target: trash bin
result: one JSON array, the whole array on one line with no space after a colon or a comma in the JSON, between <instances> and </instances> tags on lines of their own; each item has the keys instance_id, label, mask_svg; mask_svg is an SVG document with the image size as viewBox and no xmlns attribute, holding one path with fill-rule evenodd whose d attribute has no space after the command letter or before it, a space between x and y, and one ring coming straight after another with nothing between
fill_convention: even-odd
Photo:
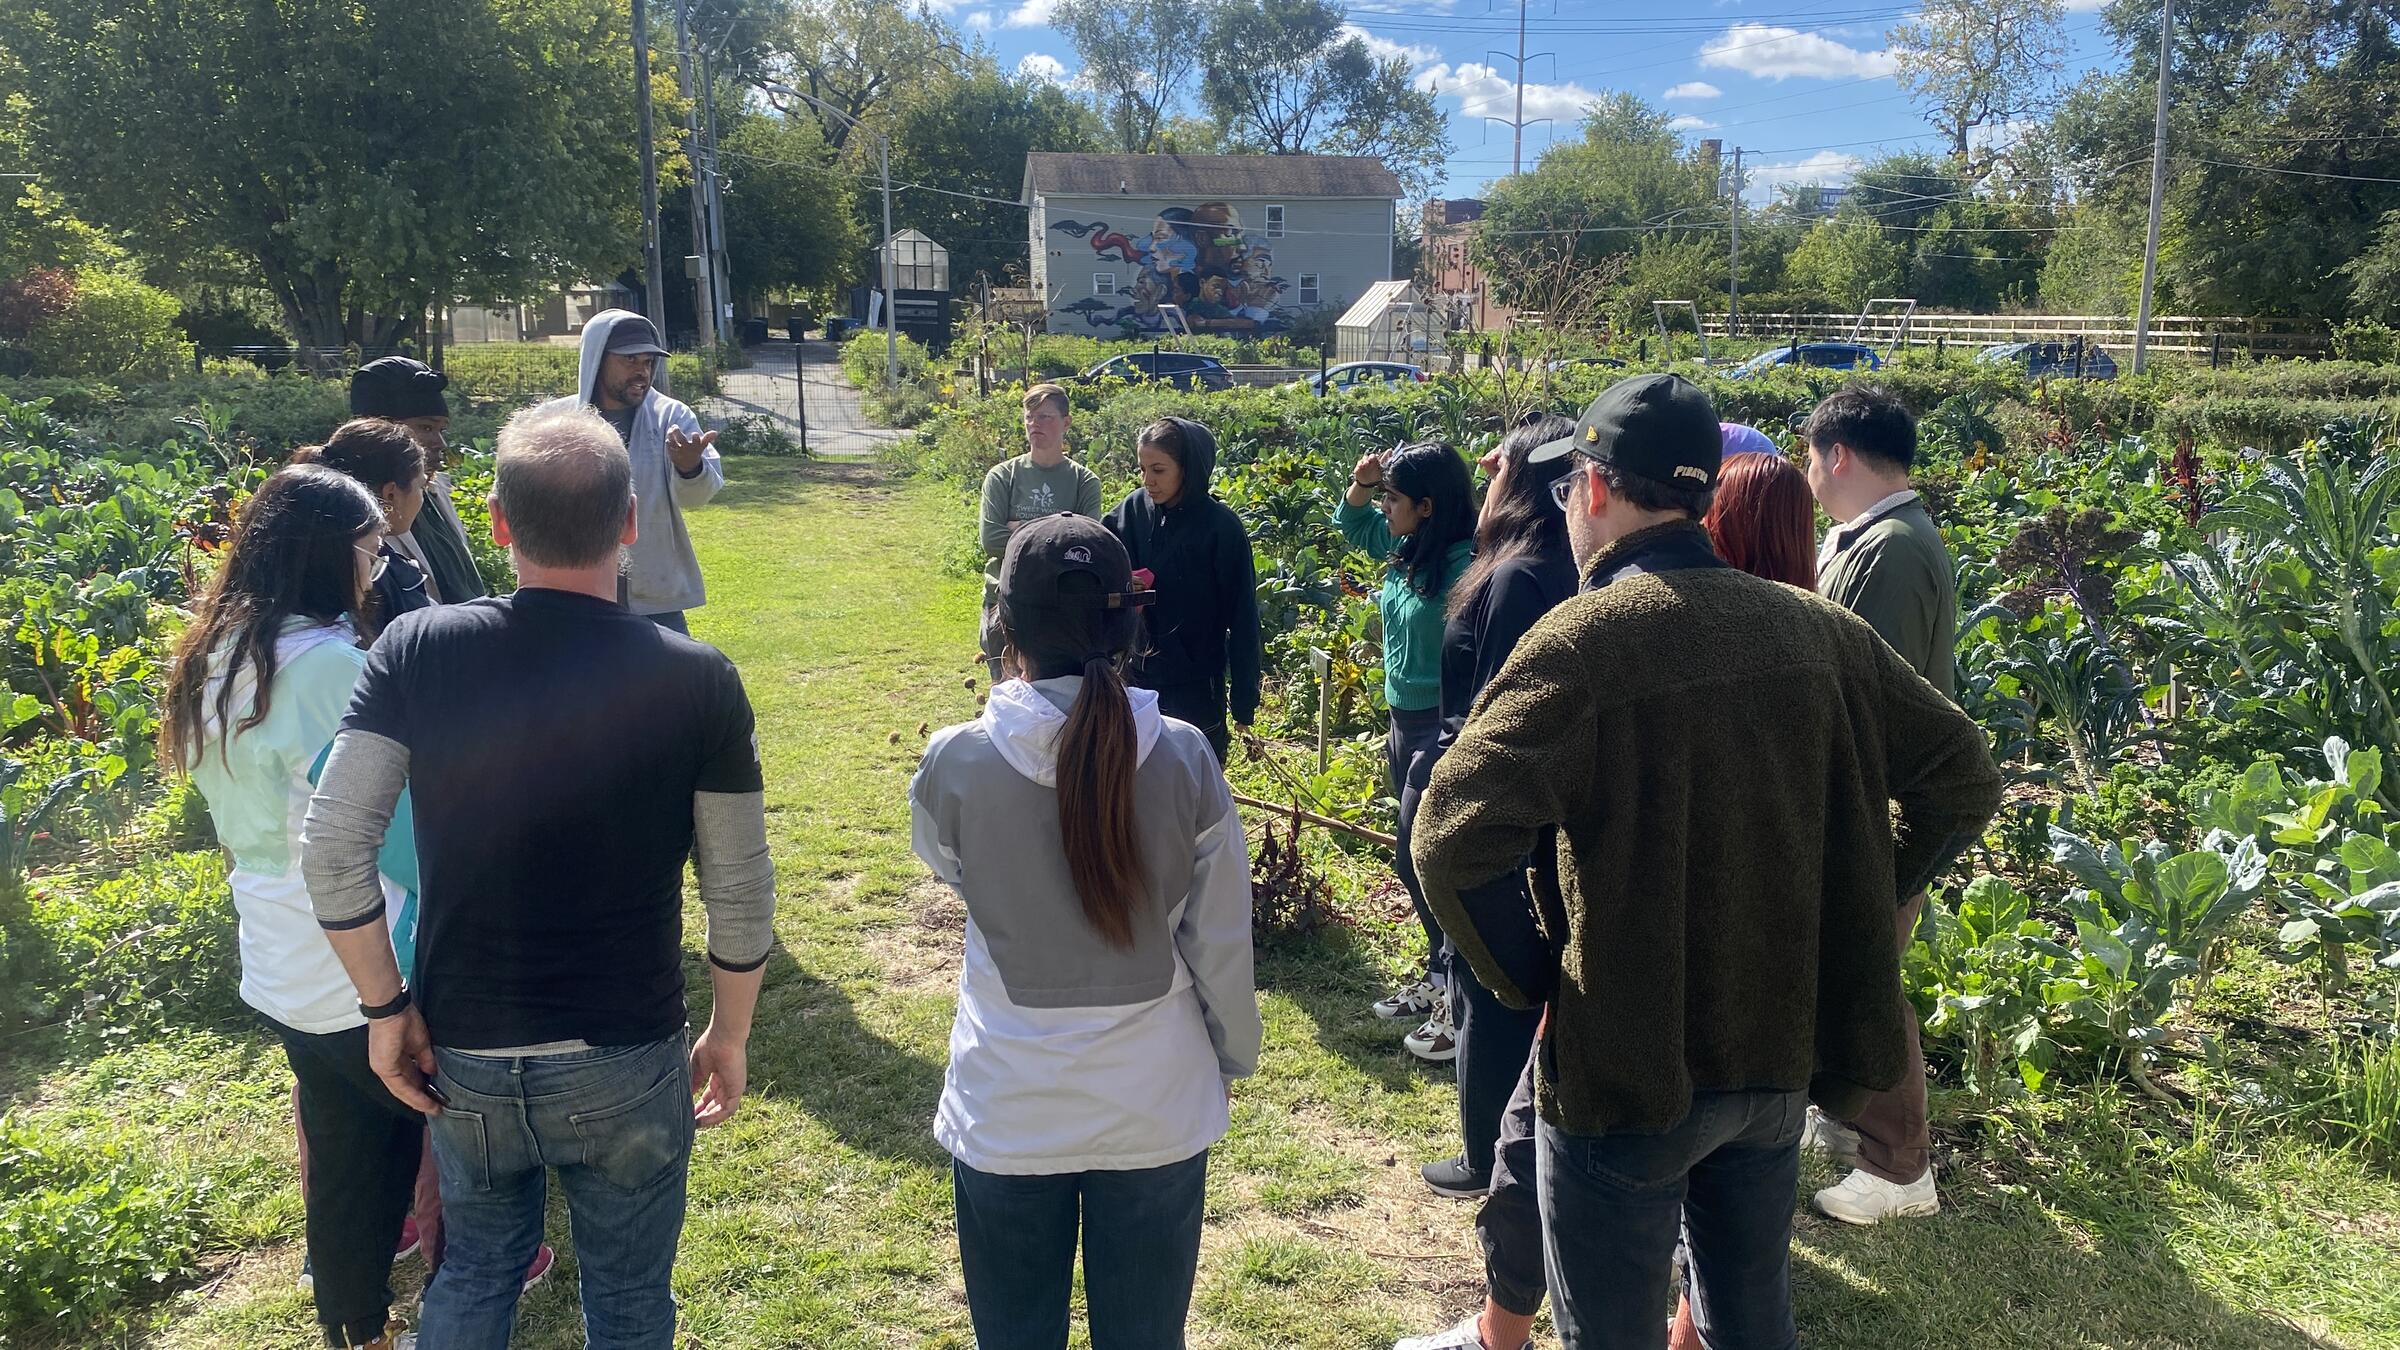
<instances>
[{"instance_id":1,"label":"trash bin","mask_svg":"<svg viewBox=\"0 0 2400 1350\"><path fill-rule=\"evenodd\" d=\"M790 341L796 344L804 340L807 327L803 319L796 314L785 319L785 324Z\"/></svg>"},{"instance_id":2,"label":"trash bin","mask_svg":"<svg viewBox=\"0 0 2400 1350\"><path fill-rule=\"evenodd\" d=\"M765 318L749 318L742 323L742 341L744 345L757 345L766 342L770 335L770 324Z\"/></svg>"},{"instance_id":3,"label":"trash bin","mask_svg":"<svg viewBox=\"0 0 2400 1350\"><path fill-rule=\"evenodd\" d=\"M835 317L828 317L824 324L827 341L839 344L843 341L853 320Z\"/></svg>"}]
</instances>

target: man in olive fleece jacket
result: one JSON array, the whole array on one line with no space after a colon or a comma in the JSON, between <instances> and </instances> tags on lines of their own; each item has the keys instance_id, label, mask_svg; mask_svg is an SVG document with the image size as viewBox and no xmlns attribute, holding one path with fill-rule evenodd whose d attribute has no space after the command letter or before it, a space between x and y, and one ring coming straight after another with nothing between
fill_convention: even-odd
<instances>
[{"instance_id":1,"label":"man in olive fleece jacket","mask_svg":"<svg viewBox=\"0 0 2400 1350\"><path fill-rule=\"evenodd\" d=\"M1537 1051L1541 1202L1553 1312L1568 1347L1656 1344L1679 1221L1691 1225L1695 1315L1709 1344L1789 1344L1788 1236L1805 1100L1843 1111L1899 1076L1903 1038L1892 911L1971 841L1996 810L2001 784L1980 731L1853 615L1816 597L1722 566L1697 521L1713 491L1720 441L1707 397L1677 376L1625 380L1594 401L1573 437L1545 450L1578 454L1565 503L1587 593L1561 604L1523 639L1432 776L1414 846L1428 901L1477 976L1502 1000L1522 1007L1548 997L1551 1016ZM1488 912L1461 899L1510 896L1492 885L1556 826L1558 884L1542 887L1535 914ZM1486 938L1534 923L1559 961L1555 972L1504 968Z\"/></svg>"}]
</instances>

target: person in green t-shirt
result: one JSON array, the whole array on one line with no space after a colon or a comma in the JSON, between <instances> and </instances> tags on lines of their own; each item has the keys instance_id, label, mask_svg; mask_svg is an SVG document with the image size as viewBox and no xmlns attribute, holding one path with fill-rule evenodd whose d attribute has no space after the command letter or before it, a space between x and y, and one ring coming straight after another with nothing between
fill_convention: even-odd
<instances>
[{"instance_id":1,"label":"person in green t-shirt","mask_svg":"<svg viewBox=\"0 0 2400 1350\"><path fill-rule=\"evenodd\" d=\"M1450 588L1467 569L1473 553L1477 509L1466 461L1442 443L1423 442L1360 458L1333 519L1350 545L1385 563L1378 605L1383 637L1384 691L1391 718L1386 755L1394 795L1398 802L1396 868L1429 940L1425 975L1374 1005L1375 1015L1386 1020L1427 1017L1403 1042L1419 1057L1446 1061L1457 1053L1448 1003L1442 933L1425 901L1410 854L1416 803L1441 729L1441 650Z\"/></svg>"},{"instance_id":2,"label":"person in green t-shirt","mask_svg":"<svg viewBox=\"0 0 2400 1350\"><path fill-rule=\"evenodd\" d=\"M1022 420L1029 451L1005 461L986 472L981 491L980 544L987 557L981 632L982 653L992 682L1001 680L998 628L992 621L999 563L1016 528L1026 521L1064 512L1099 519L1102 510L1101 487L1097 474L1066 457L1070 419L1067 392L1054 382L1031 386L1024 395Z\"/></svg>"}]
</instances>

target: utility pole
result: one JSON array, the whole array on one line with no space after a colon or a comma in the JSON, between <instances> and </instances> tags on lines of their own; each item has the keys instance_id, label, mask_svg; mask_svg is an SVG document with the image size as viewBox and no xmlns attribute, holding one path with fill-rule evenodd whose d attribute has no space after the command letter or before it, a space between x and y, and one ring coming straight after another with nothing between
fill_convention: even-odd
<instances>
[{"instance_id":1,"label":"utility pole","mask_svg":"<svg viewBox=\"0 0 2400 1350\"><path fill-rule=\"evenodd\" d=\"M725 238L725 210L722 189L725 179L719 168L719 131L714 93L713 63L705 46L701 52L707 145L710 248L716 292L721 311L733 301ZM730 318L721 318L721 336L730 338Z\"/></svg>"},{"instance_id":2,"label":"utility pole","mask_svg":"<svg viewBox=\"0 0 2400 1350\"><path fill-rule=\"evenodd\" d=\"M701 142L699 113L701 102L689 37L687 0L675 0L675 21L679 63L678 72L687 100L687 158L691 172L689 189L695 305L696 336L702 345L703 366L711 362L719 335L718 310L714 293L714 267L710 252L707 213L709 167Z\"/></svg>"},{"instance_id":3,"label":"utility pole","mask_svg":"<svg viewBox=\"0 0 2400 1350\"><path fill-rule=\"evenodd\" d=\"M1730 201L1729 262L1729 307L1726 336L1730 339L1736 336L1739 314L1740 226L1744 183L1742 172L1743 149L1737 145L1733 151Z\"/></svg>"},{"instance_id":4,"label":"utility pole","mask_svg":"<svg viewBox=\"0 0 2400 1350\"><path fill-rule=\"evenodd\" d=\"M2145 370L2166 178L2169 90L2172 56L2172 0L2161 0L2160 31L2152 177L2145 251L2141 282L2132 370L2137 374Z\"/></svg>"},{"instance_id":5,"label":"utility pole","mask_svg":"<svg viewBox=\"0 0 2400 1350\"><path fill-rule=\"evenodd\" d=\"M663 316L663 263L659 233L659 212L650 81L647 0L631 0L631 21L635 63L638 135L640 148L645 265L645 307L648 319L663 338L666 331ZM657 385L662 393L668 390L666 363L661 361Z\"/></svg>"},{"instance_id":6,"label":"utility pole","mask_svg":"<svg viewBox=\"0 0 2400 1350\"><path fill-rule=\"evenodd\" d=\"M1554 55L1550 52L1527 54L1527 0L1519 0L1518 45L1514 56L1495 50L1487 53L1496 60L1514 62L1516 74L1514 115L1510 118L1486 117L1486 122L1498 122L1512 128L1514 139L1512 173L1522 173L1523 130L1528 126L1552 120L1548 118L1537 118L1529 121L1523 116L1526 67L1530 59Z\"/></svg>"},{"instance_id":7,"label":"utility pole","mask_svg":"<svg viewBox=\"0 0 2400 1350\"><path fill-rule=\"evenodd\" d=\"M882 207L884 234L881 269L887 346L887 385L897 390L896 295L894 291L894 270L890 158L891 142L888 133L878 131L877 135L882 188Z\"/></svg>"}]
</instances>

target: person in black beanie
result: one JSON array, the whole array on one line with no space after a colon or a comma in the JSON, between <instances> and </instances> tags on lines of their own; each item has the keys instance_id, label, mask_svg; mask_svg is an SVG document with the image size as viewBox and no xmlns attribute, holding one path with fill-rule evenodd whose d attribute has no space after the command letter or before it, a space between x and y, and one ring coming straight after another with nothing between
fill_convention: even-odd
<instances>
[{"instance_id":1,"label":"person in black beanie","mask_svg":"<svg viewBox=\"0 0 2400 1350\"><path fill-rule=\"evenodd\" d=\"M387 356L361 366L353 375L348 398L353 416L381 418L402 424L425 452L428 474L423 507L410 530L389 536L389 542L425 572L434 601L454 604L486 595L486 588L476 567L465 531L451 497L452 483L446 469L448 410L445 394L447 376L409 357Z\"/></svg>"},{"instance_id":2,"label":"person in black beanie","mask_svg":"<svg viewBox=\"0 0 2400 1350\"><path fill-rule=\"evenodd\" d=\"M1158 692L1161 712L1200 728L1222 764L1231 743L1226 722L1229 695L1233 723L1246 728L1256 713L1260 694L1261 640L1252 545L1239 516L1211 494L1210 483L1217 452L1217 442L1205 426L1170 416L1151 423L1142 431L1136 450L1143 485L1107 514L1103 524L1125 545L1136 571L1150 573L1145 585L1156 593L1128 683Z\"/></svg>"}]
</instances>

